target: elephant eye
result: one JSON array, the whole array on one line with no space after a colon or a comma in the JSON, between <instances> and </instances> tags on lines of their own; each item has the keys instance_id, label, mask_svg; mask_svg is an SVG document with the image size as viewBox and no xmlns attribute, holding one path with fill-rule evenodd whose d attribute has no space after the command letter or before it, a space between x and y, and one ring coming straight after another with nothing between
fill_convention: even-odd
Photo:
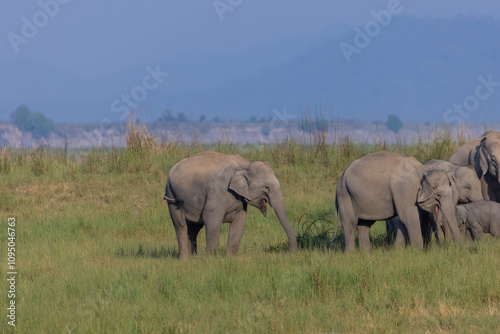
<instances>
[{"instance_id":1,"label":"elephant eye","mask_svg":"<svg viewBox=\"0 0 500 334\"><path fill-rule=\"evenodd\" d=\"M270 190L269 186L265 186L265 189L268 194L270 191Z\"/></svg>"},{"instance_id":2,"label":"elephant eye","mask_svg":"<svg viewBox=\"0 0 500 334\"><path fill-rule=\"evenodd\" d=\"M441 193L438 192L437 195L437 197L441 197Z\"/></svg>"}]
</instances>

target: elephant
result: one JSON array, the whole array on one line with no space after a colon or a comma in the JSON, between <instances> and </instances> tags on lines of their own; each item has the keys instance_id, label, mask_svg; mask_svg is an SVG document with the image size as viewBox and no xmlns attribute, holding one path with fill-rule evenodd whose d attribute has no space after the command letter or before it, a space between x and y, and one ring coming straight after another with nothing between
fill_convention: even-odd
<instances>
[{"instance_id":1,"label":"elephant","mask_svg":"<svg viewBox=\"0 0 500 334\"><path fill-rule=\"evenodd\" d=\"M451 177L452 181L453 192L457 194L452 197L457 198L457 204L462 203L469 203L475 201L482 200L481 183L472 166L462 166L443 160L433 159L424 163L424 166L431 169L438 169L444 171ZM404 226L396 216L386 222L386 229L389 239L393 241L395 246L401 246L409 242L408 235ZM443 230L440 225L435 228L436 238L441 242L450 236L450 232L445 225Z\"/></svg>"},{"instance_id":2,"label":"elephant","mask_svg":"<svg viewBox=\"0 0 500 334\"><path fill-rule=\"evenodd\" d=\"M483 198L481 187L481 183L472 166L461 166L448 161L443 160L433 159L424 163L424 166L433 169L439 169L445 172L453 178L456 188L458 196L458 203L467 203L484 199Z\"/></svg>"},{"instance_id":3,"label":"elephant","mask_svg":"<svg viewBox=\"0 0 500 334\"><path fill-rule=\"evenodd\" d=\"M354 228L358 229L360 249L370 251L369 229L376 220L386 220L395 216L399 216L408 233L411 245L423 249L424 239L421 227L432 224L422 212L430 212L434 222L448 224L454 240L460 241L460 232L454 216L454 206L451 179L446 173L440 170L430 170L412 157L405 157L396 153L382 151L368 154L356 160L349 165L339 179L336 190L335 209L340 215L345 238L345 252L351 252L355 250Z\"/></svg>"},{"instance_id":4,"label":"elephant","mask_svg":"<svg viewBox=\"0 0 500 334\"><path fill-rule=\"evenodd\" d=\"M236 154L231 155L214 152L204 152L184 159L173 166L169 171L164 198L167 202L170 214L177 236L180 257L185 258L193 253L197 253L197 236L201 228L205 225L206 239L206 249L208 253L214 254L218 248L222 222L230 223L227 247L227 253L232 254L236 253L243 233L246 222L248 205L259 208L265 217L268 203L274 210L289 240L289 248L292 252L297 250L297 241L286 211L284 200L281 193L280 184L268 162L260 161L251 162Z\"/></svg>"},{"instance_id":5,"label":"elephant","mask_svg":"<svg viewBox=\"0 0 500 334\"><path fill-rule=\"evenodd\" d=\"M469 165L473 167L481 183L483 199L500 202L500 175L499 171L500 151L500 132L489 130L479 137L459 147L455 153L450 157L449 161L456 164L464 166Z\"/></svg>"},{"instance_id":6,"label":"elephant","mask_svg":"<svg viewBox=\"0 0 500 334\"><path fill-rule=\"evenodd\" d=\"M466 228L465 234L467 239L476 240L481 240L483 236L483 233L489 233L496 238L500 237L500 203L487 200L479 200L467 204L457 205L456 208L456 214L457 224Z\"/></svg>"}]
</instances>

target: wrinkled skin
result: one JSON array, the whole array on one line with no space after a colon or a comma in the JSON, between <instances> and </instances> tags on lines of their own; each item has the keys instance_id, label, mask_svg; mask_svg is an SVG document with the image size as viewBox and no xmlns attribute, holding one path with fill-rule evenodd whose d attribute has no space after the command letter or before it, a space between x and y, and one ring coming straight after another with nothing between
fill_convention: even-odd
<instances>
[{"instance_id":1,"label":"wrinkled skin","mask_svg":"<svg viewBox=\"0 0 500 334\"><path fill-rule=\"evenodd\" d=\"M353 252L355 248L354 228L358 228L359 242L361 250L372 250L369 238L369 229L376 220L386 220L395 216L399 216L407 231L411 245L422 249L424 241L422 227L431 224L421 212L429 212L436 223L443 224L448 224L453 238L459 240L460 234L454 215L454 206L451 181L445 172L438 170L429 170L415 159L390 152L377 152L365 156L354 161L344 172L338 182L336 193L336 208L339 212L345 237L346 252Z\"/></svg>"},{"instance_id":2,"label":"wrinkled skin","mask_svg":"<svg viewBox=\"0 0 500 334\"><path fill-rule=\"evenodd\" d=\"M496 238L500 237L500 203L485 200L481 200L470 203L456 206L456 216L457 224L461 227L465 227L466 231L465 232L467 239L480 240L483 238L483 233L489 233Z\"/></svg>"},{"instance_id":3,"label":"wrinkled skin","mask_svg":"<svg viewBox=\"0 0 500 334\"><path fill-rule=\"evenodd\" d=\"M452 180L452 185L454 193L456 192L457 204L469 203L475 201L482 200L481 183L472 166L462 166L454 164L448 161L434 159L424 163L424 166L430 169L438 169L447 173ZM401 246L406 244L409 242L408 235L404 226L399 220L398 217L394 217L386 222L386 228L389 239L393 241L395 246ZM444 226L437 226L435 232L437 240L441 242L445 239L450 237L451 233L446 225Z\"/></svg>"},{"instance_id":4,"label":"wrinkled skin","mask_svg":"<svg viewBox=\"0 0 500 334\"><path fill-rule=\"evenodd\" d=\"M229 155L213 152L205 152L182 160L170 169L164 197L167 201L169 210L177 235L180 257L183 258L197 252L197 236L201 228L205 225L206 239L206 251L213 254L218 248L222 222L230 223L227 250L231 254L236 253L245 227L247 215L247 204L260 209L265 217L267 212L267 203L273 207L290 243L290 251L295 251L297 247L296 238L287 214L279 183L269 163L260 161L250 162L238 155Z\"/></svg>"},{"instance_id":5,"label":"wrinkled skin","mask_svg":"<svg viewBox=\"0 0 500 334\"><path fill-rule=\"evenodd\" d=\"M475 171L472 166L461 166L447 161L434 159L423 164L430 169L438 169L443 171L450 175L455 183L456 188L458 195L458 204L467 203L483 199L481 187L481 183Z\"/></svg>"},{"instance_id":6,"label":"wrinkled skin","mask_svg":"<svg viewBox=\"0 0 500 334\"><path fill-rule=\"evenodd\" d=\"M400 247L409 244L409 238L407 230L404 224L400 221L399 215L386 221L386 230L388 238L390 243L397 247Z\"/></svg>"},{"instance_id":7,"label":"wrinkled skin","mask_svg":"<svg viewBox=\"0 0 500 334\"><path fill-rule=\"evenodd\" d=\"M459 147L455 153L450 157L449 161L456 164L464 166L469 165L473 167L481 183L483 199L500 202L500 175L499 171L500 153L500 132L496 131L486 131L482 136L471 141Z\"/></svg>"}]
</instances>

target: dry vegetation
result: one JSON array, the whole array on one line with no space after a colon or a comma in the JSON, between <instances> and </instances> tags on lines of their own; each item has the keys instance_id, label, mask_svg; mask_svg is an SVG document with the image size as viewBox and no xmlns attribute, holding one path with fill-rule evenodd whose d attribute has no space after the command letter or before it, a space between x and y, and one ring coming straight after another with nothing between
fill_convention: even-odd
<instances>
[{"instance_id":1,"label":"dry vegetation","mask_svg":"<svg viewBox=\"0 0 500 334\"><path fill-rule=\"evenodd\" d=\"M325 131L312 135L310 142L292 138L270 145L234 145L227 138L213 145L166 143L159 146L143 126L131 122L128 129L127 149L99 148L83 151L49 149L27 150L4 148L0 151L0 209L4 218L14 216L18 222L18 264L19 268L18 327L19 332L56 333L76 332L91 333L195 333L248 332L304 333L325 332L359 333L372 332L447 332L451 333L496 332L500 330L499 241L488 238L482 243L433 245L425 251L391 248L385 241L384 223L375 223L371 236L374 243L373 253L348 255L341 252L342 242L331 252L325 249L326 241L333 233L333 211L334 191L338 177L350 162L367 153L384 149L414 156L421 161L436 158L447 159L459 145L446 130L437 131L413 145L362 144L349 137L337 138L332 146L324 141ZM204 233L200 234L200 254L187 261L178 261L176 237L162 196L168 171L179 160L205 150L215 150L226 153L238 153L250 160L266 160L271 163L281 184L289 215L298 238L300 249L296 254L286 254L286 238L276 217L271 214L266 218L251 208L238 255L231 257L224 254L228 228L223 226L220 253L212 258L204 253ZM7 240L5 227L0 233L2 240ZM0 299L6 301L4 284ZM0 257L7 258L4 246Z\"/></svg>"}]
</instances>

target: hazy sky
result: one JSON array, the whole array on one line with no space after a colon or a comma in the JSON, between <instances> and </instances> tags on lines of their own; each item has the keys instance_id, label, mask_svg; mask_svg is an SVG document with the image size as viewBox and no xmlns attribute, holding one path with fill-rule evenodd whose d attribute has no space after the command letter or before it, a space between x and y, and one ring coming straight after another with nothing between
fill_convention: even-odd
<instances>
[{"instance_id":1,"label":"hazy sky","mask_svg":"<svg viewBox=\"0 0 500 334\"><path fill-rule=\"evenodd\" d=\"M214 6L214 0L155 0L144 2L125 0L120 1L74 0L59 6L58 10L27 44L20 44L18 54L14 52L7 35L12 32L20 35L24 16L33 22L33 16L40 11L42 3L52 4L57 0L3 0L0 5L0 60L25 59L37 59L87 76L100 76L131 65L169 60L185 55L199 52L228 53L243 51L251 46L297 35L307 35L320 32L332 25L341 23L351 25L370 19L370 11L383 9L391 1L353 1L341 0L333 1L277 0L273 1L257 0L222 0L217 3L227 4L240 4L224 12L222 22ZM438 16L470 15L477 16L488 15L500 17L500 6L496 0L473 1L467 0L456 1L408 0L401 2L405 15Z\"/></svg>"},{"instance_id":2,"label":"hazy sky","mask_svg":"<svg viewBox=\"0 0 500 334\"><path fill-rule=\"evenodd\" d=\"M0 64L17 64L13 68L21 68L28 62L68 72L74 77L105 82L105 78L121 71L135 83L130 69L134 67L144 71L144 67L173 62L177 59L200 54L224 55L241 54L256 47L299 36L314 37L341 25L348 29L373 19L370 12L385 9L397 0L348 1L306 0L153 0L145 2L126 0L119 1L91 0L2 0L0 4ZM422 0L401 0L402 15L430 17L453 17L458 15L479 17L488 16L500 18L500 4L494 0L446 0L442 1ZM4 91L0 95L0 117L4 119L15 106L14 102L3 104L12 94ZM0 74L1 87L9 87L8 82L16 82L17 91L23 93L23 82L15 81L17 76L11 72L8 76ZM111 95L123 91L124 87L110 87ZM26 96L26 101L32 101L35 96ZM185 81L195 81L190 77L186 77ZM32 78L42 82L44 78ZM38 93L44 95L43 89Z\"/></svg>"}]
</instances>

